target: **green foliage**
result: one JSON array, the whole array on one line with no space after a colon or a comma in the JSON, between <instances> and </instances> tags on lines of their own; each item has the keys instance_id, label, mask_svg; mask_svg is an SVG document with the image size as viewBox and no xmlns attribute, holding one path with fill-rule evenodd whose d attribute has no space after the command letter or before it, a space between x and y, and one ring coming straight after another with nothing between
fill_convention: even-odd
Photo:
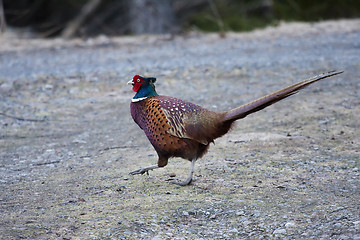
<instances>
[{"instance_id":1,"label":"green foliage","mask_svg":"<svg viewBox=\"0 0 360 240\"><path fill-rule=\"evenodd\" d=\"M226 1L214 0L217 14L211 6L206 7L199 12L193 13L188 24L204 31L248 31L256 28L260 28L278 22L279 20L290 21L316 21L328 19L349 18L360 17L360 1L350 0L319 0L315 1L311 0L275 0L271 1L259 0L230 0ZM218 22L222 22L224 30L222 27ZM272 2L272 5L267 4Z\"/></svg>"},{"instance_id":2,"label":"green foliage","mask_svg":"<svg viewBox=\"0 0 360 240\"><path fill-rule=\"evenodd\" d=\"M352 0L319 0L315 1L309 0L302 0L298 1L292 0L274 0L274 10L276 18L280 19L291 20L312 21L316 21L324 19L349 18L356 17L360 17L360 1Z\"/></svg>"}]
</instances>

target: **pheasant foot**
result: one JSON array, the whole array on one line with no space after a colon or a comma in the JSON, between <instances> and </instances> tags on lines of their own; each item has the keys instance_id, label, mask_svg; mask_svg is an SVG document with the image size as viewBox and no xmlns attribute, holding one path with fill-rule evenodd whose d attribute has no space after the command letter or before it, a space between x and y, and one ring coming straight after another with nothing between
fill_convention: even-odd
<instances>
[{"instance_id":1,"label":"pheasant foot","mask_svg":"<svg viewBox=\"0 0 360 240\"><path fill-rule=\"evenodd\" d=\"M148 171L151 170L158 168L159 168L158 165L152 165L150 166L144 167L136 170L129 173L130 175L134 175L147 173L148 175Z\"/></svg>"},{"instance_id":2,"label":"pheasant foot","mask_svg":"<svg viewBox=\"0 0 360 240\"><path fill-rule=\"evenodd\" d=\"M176 180L169 182L180 186L187 186L188 185L192 182L192 178L188 179L184 180L186 181L174 181Z\"/></svg>"},{"instance_id":3,"label":"pheasant foot","mask_svg":"<svg viewBox=\"0 0 360 240\"><path fill-rule=\"evenodd\" d=\"M171 181L171 183L176 184L181 186L185 186L190 184L192 182L192 178L194 170L196 160L192 160L191 163L190 171L188 177L185 181Z\"/></svg>"}]
</instances>

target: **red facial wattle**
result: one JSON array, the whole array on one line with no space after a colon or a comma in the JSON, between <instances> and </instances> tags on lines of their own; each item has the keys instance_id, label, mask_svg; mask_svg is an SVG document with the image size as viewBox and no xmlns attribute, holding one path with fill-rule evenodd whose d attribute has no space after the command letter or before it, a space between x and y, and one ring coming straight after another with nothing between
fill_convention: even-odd
<instances>
[{"instance_id":1,"label":"red facial wattle","mask_svg":"<svg viewBox=\"0 0 360 240\"><path fill-rule=\"evenodd\" d=\"M137 82L135 81L132 89L133 89L134 92L138 92L138 91L140 88L142 83L141 82Z\"/></svg>"},{"instance_id":2,"label":"red facial wattle","mask_svg":"<svg viewBox=\"0 0 360 240\"><path fill-rule=\"evenodd\" d=\"M132 82L133 88L132 88L134 92L138 92L142 84L142 83L146 82L142 79L142 77L138 75L135 75L133 78Z\"/></svg>"}]
</instances>

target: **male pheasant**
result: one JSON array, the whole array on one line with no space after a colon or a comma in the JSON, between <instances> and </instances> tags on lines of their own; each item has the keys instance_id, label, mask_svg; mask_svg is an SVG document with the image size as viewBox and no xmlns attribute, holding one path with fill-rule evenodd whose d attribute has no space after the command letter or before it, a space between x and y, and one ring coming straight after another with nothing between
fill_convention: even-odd
<instances>
[{"instance_id":1,"label":"male pheasant","mask_svg":"<svg viewBox=\"0 0 360 240\"><path fill-rule=\"evenodd\" d=\"M227 133L235 121L275 103L296 93L301 89L317 81L342 73L333 71L316 76L289 86L285 88L251 102L226 112L219 113L211 111L189 102L177 98L158 95L155 89L155 84L156 78L136 75L127 83L133 85L132 90L137 93L133 98L131 104L131 115L134 120L144 132L158 154L158 161L156 165L144 167L130 173L132 175L144 173L154 169L166 166L170 157L180 157L191 161L191 165L190 172L187 179L181 182L173 181L173 183L183 186L190 184L192 180L192 176L194 171L195 161L206 153L210 144L216 139Z\"/></svg>"}]
</instances>

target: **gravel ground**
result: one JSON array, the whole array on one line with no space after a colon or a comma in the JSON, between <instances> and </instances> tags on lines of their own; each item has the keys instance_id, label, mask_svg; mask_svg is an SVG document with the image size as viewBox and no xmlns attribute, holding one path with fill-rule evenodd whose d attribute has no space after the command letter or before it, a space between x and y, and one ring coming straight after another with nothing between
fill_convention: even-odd
<instances>
[{"instance_id":1,"label":"gravel ground","mask_svg":"<svg viewBox=\"0 0 360 240\"><path fill-rule=\"evenodd\" d=\"M360 20L342 20L311 24L293 23L246 33L228 33L224 39L215 34L190 33L183 36L151 36L108 38L104 36L92 39L67 41L60 39L18 39L9 34L0 38L0 218L0 239L360 239L359 171L360 167ZM229 134L215 141L206 156L197 162L192 186L181 187L168 183L172 175L182 179L186 177L190 163L181 159L172 159L167 167L153 171L149 175L129 176L130 171L157 161L155 152L142 132L132 120L129 111L129 103L134 93L125 83L136 74L158 77L157 89L160 94L180 97L216 111L228 110L297 81L334 69L345 70L343 74L315 84L292 97L238 122Z\"/></svg>"}]
</instances>

